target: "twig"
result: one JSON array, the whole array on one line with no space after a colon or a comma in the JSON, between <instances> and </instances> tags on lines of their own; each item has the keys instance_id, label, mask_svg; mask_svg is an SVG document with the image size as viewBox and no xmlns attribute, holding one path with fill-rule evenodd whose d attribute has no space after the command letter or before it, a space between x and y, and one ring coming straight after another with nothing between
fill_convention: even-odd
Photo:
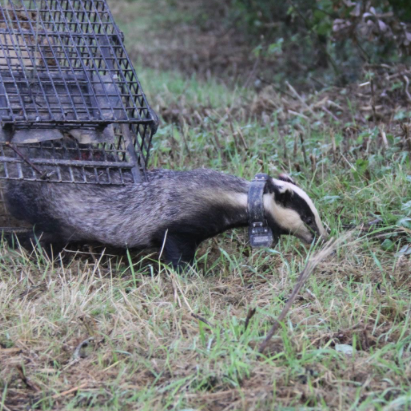
<instances>
[{"instance_id":1,"label":"twig","mask_svg":"<svg viewBox=\"0 0 411 411\"><path fill-rule=\"evenodd\" d=\"M306 149L305 151L304 141L303 132L302 132L298 134L300 134L300 139L301 145L303 156L304 161L304 165L307 166L308 161L307 160Z\"/></svg>"},{"instance_id":2,"label":"twig","mask_svg":"<svg viewBox=\"0 0 411 411\"><path fill-rule=\"evenodd\" d=\"M238 153L240 151L239 148L236 132L235 133L234 128L231 117L230 120L230 124L229 122L231 132L234 140L235 146Z\"/></svg>"},{"instance_id":3,"label":"twig","mask_svg":"<svg viewBox=\"0 0 411 411\"><path fill-rule=\"evenodd\" d=\"M17 366L16 364L16 368L19 374L19 376L25 385L29 388L36 392L40 391L40 388L36 384L31 381L31 379L26 376L22 367L19 363Z\"/></svg>"},{"instance_id":4,"label":"twig","mask_svg":"<svg viewBox=\"0 0 411 411\"><path fill-rule=\"evenodd\" d=\"M375 98L374 86L374 82L371 78L370 83L371 89L372 103L373 119L374 125L376 125L376 121L377 119L376 115Z\"/></svg>"},{"instance_id":5,"label":"twig","mask_svg":"<svg viewBox=\"0 0 411 411\"><path fill-rule=\"evenodd\" d=\"M181 302L177 293L177 291L179 291L183 300L187 307L190 312L194 312L193 311L190 305L187 300L185 295L179 283L178 278L173 271L170 274L170 278L172 282L172 285L174 289L174 293L177 298L180 305L181 307Z\"/></svg>"},{"instance_id":6,"label":"twig","mask_svg":"<svg viewBox=\"0 0 411 411\"><path fill-rule=\"evenodd\" d=\"M280 87L274 83L266 80L263 78L259 76L257 76L257 79L264 83L269 85L273 87L273 88L281 93L285 94L286 95L291 98L294 98L294 96L290 93L285 90L284 90Z\"/></svg>"},{"instance_id":7,"label":"twig","mask_svg":"<svg viewBox=\"0 0 411 411\"><path fill-rule=\"evenodd\" d=\"M334 131L332 129L331 134L332 150L332 152L333 156L335 162L336 160L336 153L337 151L335 137Z\"/></svg>"},{"instance_id":8,"label":"twig","mask_svg":"<svg viewBox=\"0 0 411 411\"><path fill-rule=\"evenodd\" d=\"M280 142L283 147L283 149L284 153L283 154L286 161L288 158L287 146L286 143L283 133L280 130L279 134L280 138Z\"/></svg>"},{"instance_id":9,"label":"twig","mask_svg":"<svg viewBox=\"0 0 411 411\"><path fill-rule=\"evenodd\" d=\"M353 37L353 41L354 43L360 51L361 56L366 63L367 63L370 61L370 57L369 56L365 50L361 45L356 35L354 33Z\"/></svg>"},{"instance_id":10,"label":"twig","mask_svg":"<svg viewBox=\"0 0 411 411\"><path fill-rule=\"evenodd\" d=\"M380 130L380 132L383 144L384 149L388 149L388 145L389 146L385 131L384 130L382 127Z\"/></svg>"},{"instance_id":11,"label":"twig","mask_svg":"<svg viewBox=\"0 0 411 411\"><path fill-rule=\"evenodd\" d=\"M351 231L337 240L332 239L326 243L326 244L317 254L310 258L306 265L300 274L296 284L285 306L264 340L261 344L258 351L261 355L263 353L271 339L288 313L297 296L298 293L318 264L332 253L341 243L349 238L354 233Z\"/></svg>"},{"instance_id":12,"label":"twig","mask_svg":"<svg viewBox=\"0 0 411 411\"><path fill-rule=\"evenodd\" d=\"M403 123L401 126L403 133L404 142L404 146L405 148L409 147L408 148L411 153L411 140L410 133L411 125L409 124Z\"/></svg>"},{"instance_id":13,"label":"twig","mask_svg":"<svg viewBox=\"0 0 411 411\"><path fill-rule=\"evenodd\" d=\"M317 165L316 162L316 158L314 154L311 154L310 157L312 173L314 174L316 170Z\"/></svg>"},{"instance_id":14,"label":"twig","mask_svg":"<svg viewBox=\"0 0 411 411\"><path fill-rule=\"evenodd\" d=\"M166 230L163 241L161 249L159 255L158 260L160 261L163 254L164 248L165 247L168 233L168 229L166 229Z\"/></svg>"},{"instance_id":15,"label":"twig","mask_svg":"<svg viewBox=\"0 0 411 411\"><path fill-rule=\"evenodd\" d=\"M200 321L204 323L210 327L213 327L213 325L205 319L202 317L194 313L191 313L191 316Z\"/></svg>"},{"instance_id":16,"label":"twig","mask_svg":"<svg viewBox=\"0 0 411 411\"><path fill-rule=\"evenodd\" d=\"M6 142L7 147L8 146L20 157L31 167L39 174L41 179L46 179L48 174L42 171L27 158L21 153L18 149L8 142Z\"/></svg>"},{"instance_id":17,"label":"twig","mask_svg":"<svg viewBox=\"0 0 411 411\"><path fill-rule=\"evenodd\" d=\"M220 152L223 157L222 145L221 147L221 145L218 137L216 128L214 122L212 123L213 133L213 134L215 142L217 148L217 152Z\"/></svg>"},{"instance_id":18,"label":"twig","mask_svg":"<svg viewBox=\"0 0 411 411\"><path fill-rule=\"evenodd\" d=\"M311 107L307 105L307 104L304 100L291 85L287 80L286 83L286 84L290 90L294 95L303 105L307 110L309 110L312 115L318 120L319 118L317 114L315 113Z\"/></svg>"},{"instance_id":19,"label":"twig","mask_svg":"<svg viewBox=\"0 0 411 411\"><path fill-rule=\"evenodd\" d=\"M257 58L250 73L247 78L243 86L245 88L247 88L252 78L256 71L259 64L259 58Z\"/></svg>"},{"instance_id":20,"label":"twig","mask_svg":"<svg viewBox=\"0 0 411 411\"><path fill-rule=\"evenodd\" d=\"M56 394L51 397L52 399L56 399L61 397L64 396L68 395L78 390L87 386L87 383L83 383L78 386L70 389L61 393Z\"/></svg>"},{"instance_id":21,"label":"twig","mask_svg":"<svg viewBox=\"0 0 411 411\"><path fill-rule=\"evenodd\" d=\"M293 153L293 157L295 158L297 157L298 149L298 137L296 133L294 140Z\"/></svg>"},{"instance_id":22,"label":"twig","mask_svg":"<svg viewBox=\"0 0 411 411\"><path fill-rule=\"evenodd\" d=\"M248 150L248 146L244 138L244 136L242 132L240 127L239 126L237 127L238 133L245 149L246 150Z\"/></svg>"},{"instance_id":23,"label":"twig","mask_svg":"<svg viewBox=\"0 0 411 411\"><path fill-rule=\"evenodd\" d=\"M83 255L92 255L92 254L89 250L89 252L84 251L72 250L65 248L62 249L64 250L61 250L65 252L65 253L69 253ZM118 255L112 254L105 254L106 257L115 257ZM105 252L105 249L104 250Z\"/></svg>"},{"instance_id":24,"label":"twig","mask_svg":"<svg viewBox=\"0 0 411 411\"><path fill-rule=\"evenodd\" d=\"M244 333L247 330L249 323L252 318L255 314L256 312L256 308L249 309L247 316L245 320L244 329Z\"/></svg>"},{"instance_id":25,"label":"twig","mask_svg":"<svg viewBox=\"0 0 411 411\"><path fill-rule=\"evenodd\" d=\"M374 230L374 226L376 226L380 225L384 221L379 218L378 218L371 221L357 225L354 224L342 225L342 229L344 230L348 230L359 229L361 233L366 232L364 233L368 233ZM389 229L392 227L387 227L382 229L379 231L384 231Z\"/></svg>"},{"instance_id":26,"label":"twig","mask_svg":"<svg viewBox=\"0 0 411 411\"><path fill-rule=\"evenodd\" d=\"M338 122L339 121L338 117L337 117L324 106L322 106L321 109L330 116L336 121Z\"/></svg>"},{"instance_id":27,"label":"twig","mask_svg":"<svg viewBox=\"0 0 411 411\"><path fill-rule=\"evenodd\" d=\"M340 106L340 105L329 99L328 98L328 102L327 100L329 106L332 106L336 108L341 111L344 109Z\"/></svg>"},{"instance_id":28,"label":"twig","mask_svg":"<svg viewBox=\"0 0 411 411\"><path fill-rule=\"evenodd\" d=\"M409 92L409 81L408 77L404 75L403 78L406 84L405 89L405 91L408 101L411 101L411 96Z\"/></svg>"},{"instance_id":29,"label":"twig","mask_svg":"<svg viewBox=\"0 0 411 411\"><path fill-rule=\"evenodd\" d=\"M182 125L181 129L181 133L185 149L186 149L187 155L189 159L191 159L191 155L190 150L188 146L187 140L186 135L187 137L187 125L185 120L183 116L181 114L180 116L180 122Z\"/></svg>"},{"instance_id":30,"label":"twig","mask_svg":"<svg viewBox=\"0 0 411 411\"><path fill-rule=\"evenodd\" d=\"M299 117L303 118L307 120L309 119L308 117L301 113L296 112L290 109L287 110L288 112L289 113Z\"/></svg>"}]
</instances>

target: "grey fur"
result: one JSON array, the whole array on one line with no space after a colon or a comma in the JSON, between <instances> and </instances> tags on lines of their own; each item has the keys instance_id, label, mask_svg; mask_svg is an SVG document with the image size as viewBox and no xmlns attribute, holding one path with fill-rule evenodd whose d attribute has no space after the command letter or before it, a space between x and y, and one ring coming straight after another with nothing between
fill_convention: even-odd
<instances>
[{"instance_id":1,"label":"grey fur","mask_svg":"<svg viewBox=\"0 0 411 411\"><path fill-rule=\"evenodd\" d=\"M54 220L60 225L62 241L96 241L118 247L142 248L154 246L152 235L161 228L165 231L170 224L183 224L202 212L207 212L208 207L215 204L216 198L221 195L222 207L226 192L239 193L247 193L249 182L223 173L203 169L184 172L164 170L157 170L148 173L149 182L124 186L107 186L22 182L11 181L7 183L6 199L11 213L27 220L33 224L39 224L38 216L30 213L23 215L30 208ZM19 201L26 210L15 210L14 203Z\"/></svg>"},{"instance_id":2,"label":"grey fur","mask_svg":"<svg viewBox=\"0 0 411 411\"><path fill-rule=\"evenodd\" d=\"M50 236L50 242L56 241L60 243L75 242L96 242L115 247L124 247L141 249L155 247L159 248L166 237L166 258L178 266L180 260L190 261L198 244L205 239L216 235L230 228L247 226L248 222L246 202L249 182L241 178L207 169L199 169L191 171L156 170L148 172L148 182L124 186L103 186L74 184L38 183L18 181L7 181L6 200L9 210L15 217L29 222L34 225L37 234L44 232ZM276 230L280 230L273 215L270 225L274 225ZM279 234L288 234L284 230ZM184 248L190 249L186 254Z\"/></svg>"}]
</instances>

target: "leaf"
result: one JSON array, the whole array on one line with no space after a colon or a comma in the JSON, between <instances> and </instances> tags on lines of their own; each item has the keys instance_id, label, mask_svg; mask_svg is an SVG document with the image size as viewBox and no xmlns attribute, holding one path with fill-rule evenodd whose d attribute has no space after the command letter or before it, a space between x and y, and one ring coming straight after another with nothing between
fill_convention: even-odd
<instances>
[{"instance_id":1,"label":"leaf","mask_svg":"<svg viewBox=\"0 0 411 411\"><path fill-rule=\"evenodd\" d=\"M404 246L399 250L398 254L407 255L411 255L411 244L409 244Z\"/></svg>"},{"instance_id":2,"label":"leaf","mask_svg":"<svg viewBox=\"0 0 411 411\"><path fill-rule=\"evenodd\" d=\"M352 346L347 344L337 344L335 345L335 349L337 352L341 352L347 355L352 355L354 350Z\"/></svg>"},{"instance_id":3,"label":"leaf","mask_svg":"<svg viewBox=\"0 0 411 411\"><path fill-rule=\"evenodd\" d=\"M394 135L392 134L387 134L386 136L388 141L390 144L394 144Z\"/></svg>"},{"instance_id":4,"label":"leaf","mask_svg":"<svg viewBox=\"0 0 411 411\"><path fill-rule=\"evenodd\" d=\"M355 163L355 170L353 169L351 169L351 171L354 177L357 181L363 176L369 167L369 161L364 159L357 159L357 161Z\"/></svg>"},{"instance_id":5,"label":"leaf","mask_svg":"<svg viewBox=\"0 0 411 411\"><path fill-rule=\"evenodd\" d=\"M284 40L283 38L279 38L276 42L269 45L268 50L267 49L268 54L278 54L276 55L282 54L282 44Z\"/></svg>"},{"instance_id":6,"label":"leaf","mask_svg":"<svg viewBox=\"0 0 411 411\"><path fill-rule=\"evenodd\" d=\"M402 110L398 111L394 116L394 119L397 120L402 120L408 118L408 113L406 111Z\"/></svg>"},{"instance_id":7,"label":"leaf","mask_svg":"<svg viewBox=\"0 0 411 411\"><path fill-rule=\"evenodd\" d=\"M364 159L357 159L357 161L355 163L357 170L363 173L368 169L369 165L369 161Z\"/></svg>"},{"instance_id":8,"label":"leaf","mask_svg":"<svg viewBox=\"0 0 411 411\"><path fill-rule=\"evenodd\" d=\"M341 199L341 196L336 195L334 196L324 196L321 201L327 204L331 204Z\"/></svg>"},{"instance_id":9,"label":"leaf","mask_svg":"<svg viewBox=\"0 0 411 411\"><path fill-rule=\"evenodd\" d=\"M388 30L388 26L383 22L384 21L378 20L379 30L380 28L381 32L384 32Z\"/></svg>"},{"instance_id":10,"label":"leaf","mask_svg":"<svg viewBox=\"0 0 411 411\"><path fill-rule=\"evenodd\" d=\"M385 251L389 251L393 249L394 249L395 245L393 241L389 239L385 239L381 245L381 246Z\"/></svg>"},{"instance_id":11,"label":"leaf","mask_svg":"<svg viewBox=\"0 0 411 411\"><path fill-rule=\"evenodd\" d=\"M410 211L411 213L411 201L409 201L407 202L402 204L401 210L402 209L404 211L408 212L407 215L408 215Z\"/></svg>"},{"instance_id":12,"label":"leaf","mask_svg":"<svg viewBox=\"0 0 411 411\"><path fill-rule=\"evenodd\" d=\"M406 228L411 229L411 218L402 218L397 222L397 226L403 227Z\"/></svg>"},{"instance_id":13,"label":"leaf","mask_svg":"<svg viewBox=\"0 0 411 411\"><path fill-rule=\"evenodd\" d=\"M262 46L261 44L259 45L252 50L252 53L256 56L254 57L259 57L262 51Z\"/></svg>"}]
</instances>

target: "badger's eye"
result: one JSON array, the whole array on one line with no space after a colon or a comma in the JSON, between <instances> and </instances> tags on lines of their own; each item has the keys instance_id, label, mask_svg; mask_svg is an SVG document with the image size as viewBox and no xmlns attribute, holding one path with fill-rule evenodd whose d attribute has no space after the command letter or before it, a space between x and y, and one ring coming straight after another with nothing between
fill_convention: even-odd
<instances>
[{"instance_id":1,"label":"badger's eye","mask_svg":"<svg viewBox=\"0 0 411 411\"><path fill-rule=\"evenodd\" d=\"M312 217L307 217L305 223L306 221L306 224L310 225L314 222L313 221Z\"/></svg>"}]
</instances>

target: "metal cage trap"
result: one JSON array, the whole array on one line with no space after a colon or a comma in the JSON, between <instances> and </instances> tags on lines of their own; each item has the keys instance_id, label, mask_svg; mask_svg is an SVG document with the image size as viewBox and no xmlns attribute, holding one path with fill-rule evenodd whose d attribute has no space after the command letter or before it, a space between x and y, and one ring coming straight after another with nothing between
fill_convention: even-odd
<instances>
[{"instance_id":1,"label":"metal cage trap","mask_svg":"<svg viewBox=\"0 0 411 411\"><path fill-rule=\"evenodd\" d=\"M8 225L2 191L6 179L60 183L99 184L132 184L144 180L152 137L157 128L158 120L147 101L125 48L122 34L116 25L105 0L0 0L0 226L4 229ZM21 225L11 219L13 227Z\"/></svg>"},{"instance_id":2,"label":"metal cage trap","mask_svg":"<svg viewBox=\"0 0 411 411\"><path fill-rule=\"evenodd\" d=\"M0 179L15 179L38 181L103 184L125 184L143 181L148 160L151 140L158 123L155 113L151 110L123 44L123 36L116 25L105 0L0 0Z\"/></svg>"}]
</instances>

